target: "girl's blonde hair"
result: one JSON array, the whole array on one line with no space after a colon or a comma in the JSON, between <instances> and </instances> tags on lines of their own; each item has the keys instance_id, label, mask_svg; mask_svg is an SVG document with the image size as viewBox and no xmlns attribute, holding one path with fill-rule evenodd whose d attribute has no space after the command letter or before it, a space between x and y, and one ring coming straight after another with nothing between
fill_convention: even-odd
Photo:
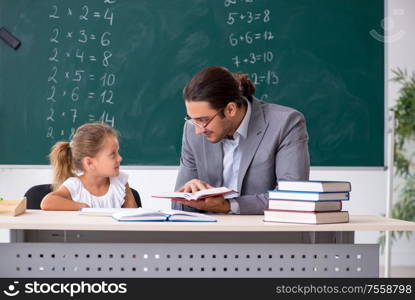
<instances>
[{"instance_id":1,"label":"girl's blonde hair","mask_svg":"<svg viewBox=\"0 0 415 300\"><path fill-rule=\"evenodd\" d=\"M84 171L82 163L82 159L85 157L95 157L98 152L102 149L106 137L111 136L119 137L116 130L104 123L86 123L78 128L72 138L71 142L62 141L58 142L53 146L49 157L53 170L53 180L52 187L54 191L58 189L67 178L75 176L75 171Z\"/></svg>"}]
</instances>

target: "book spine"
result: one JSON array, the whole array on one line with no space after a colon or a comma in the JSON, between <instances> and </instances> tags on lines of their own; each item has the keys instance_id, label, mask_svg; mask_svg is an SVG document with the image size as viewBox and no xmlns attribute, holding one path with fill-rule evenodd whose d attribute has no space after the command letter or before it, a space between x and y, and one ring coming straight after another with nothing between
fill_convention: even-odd
<instances>
[{"instance_id":1,"label":"book spine","mask_svg":"<svg viewBox=\"0 0 415 300\"><path fill-rule=\"evenodd\" d=\"M287 201L299 203L298 202L310 203L311 202L337 202L346 201L344 200L340 200L336 199L330 200L317 200L319 201L314 200L292 199L283 199L273 198L269 198L268 201L271 202Z\"/></svg>"},{"instance_id":2,"label":"book spine","mask_svg":"<svg viewBox=\"0 0 415 300\"><path fill-rule=\"evenodd\" d=\"M297 192L304 195L313 195L313 198L305 199L300 197L287 197L283 195L281 197L281 193L273 192L269 192L268 195L268 199L277 200L284 200L305 201L348 201L350 198L350 193L348 192L342 192L344 193L338 192ZM336 199L321 199L322 195L335 194L335 193L339 194L343 194ZM295 193L293 192L286 192L289 193Z\"/></svg>"},{"instance_id":3,"label":"book spine","mask_svg":"<svg viewBox=\"0 0 415 300\"><path fill-rule=\"evenodd\" d=\"M336 210L319 211L317 210L292 210L274 209L266 209L266 211L274 211L287 212L291 212L308 213L312 214L317 213L323 213L336 212L340 212L341 210L342 209Z\"/></svg>"},{"instance_id":4,"label":"book spine","mask_svg":"<svg viewBox=\"0 0 415 300\"><path fill-rule=\"evenodd\" d=\"M289 210L273 209L267 209L264 211L290 211L290 212L294 211L302 213L310 213L312 214L317 213L321 213L323 214L329 212L349 212L347 211L338 210L326 211L315 211L317 212L311 211L294 210Z\"/></svg>"},{"instance_id":5,"label":"book spine","mask_svg":"<svg viewBox=\"0 0 415 300\"><path fill-rule=\"evenodd\" d=\"M269 220L265 219L262 221L266 222L281 223L299 224L318 224L316 225L322 224L320 225L329 224L347 223L349 222L349 220L345 221L340 221L322 222L300 222L296 221L296 222L287 221L283 221L277 220L279 221L273 220Z\"/></svg>"},{"instance_id":6,"label":"book spine","mask_svg":"<svg viewBox=\"0 0 415 300\"><path fill-rule=\"evenodd\" d=\"M292 191L274 190L270 190L272 191L268 191L268 194L274 195L285 194L310 194L314 195L329 194L334 194L338 193L349 194L349 192L347 191L337 191L325 192L307 191Z\"/></svg>"}]
</instances>

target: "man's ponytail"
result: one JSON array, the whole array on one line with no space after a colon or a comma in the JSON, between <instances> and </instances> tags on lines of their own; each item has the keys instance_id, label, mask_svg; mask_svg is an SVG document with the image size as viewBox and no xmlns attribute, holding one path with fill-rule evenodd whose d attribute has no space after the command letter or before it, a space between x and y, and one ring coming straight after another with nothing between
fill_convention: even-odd
<instances>
[{"instance_id":1,"label":"man's ponytail","mask_svg":"<svg viewBox=\"0 0 415 300\"><path fill-rule=\"evenodd\" d=\"M235 78L240 84L240 90L242 95L248 99L252 99L250 98L255 94L256 88L254 83L249 79L248 74L235 73L233 74Z\"/></svg>"}]
</instances>

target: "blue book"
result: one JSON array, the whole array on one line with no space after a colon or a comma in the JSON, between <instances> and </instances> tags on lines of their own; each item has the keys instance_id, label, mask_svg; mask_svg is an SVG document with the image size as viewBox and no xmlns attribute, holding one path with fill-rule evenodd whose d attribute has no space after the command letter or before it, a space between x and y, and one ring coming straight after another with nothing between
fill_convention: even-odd
<instances>
[{"instance_id":1,"label":"blue book","mask_svg":"<svg viewBox=\"0 0 415 300\"><path fill-rule=\"evenodd\" d=\"M278 190L291 191L297 191L320 192L347 192L351 191L351 183L347 181L325 181L313 180L305 181L283 180L278 180Z\"/></svg>"},{"instance_id":2,"label":"blue book","mask_svg":"<svg viewBox=\"0 0 415 300\"><path fill-rule=\"evenodd\" d=\"M112 214L112 218L118 221L125 222L157 221L186 222L216 222L217 220L213 217L206 214L176 210L168 209L170 210L155 210L140 208L133 212L129 211L123 212L117 212Z\"/></svg>"},{"instance_id":3,"label":"blue book","mask_svg":"<svg viewBox=\"0 0 415 300\"><path fill-rule=\"evenodd\" d=\"M293 191L289 191L271 190L267 193L269 193L269 199L286 200L291 200L314 201L325 201L340 200L344 201L349 200L349 192L313 192Z\"/></svg>"}]
</instances>

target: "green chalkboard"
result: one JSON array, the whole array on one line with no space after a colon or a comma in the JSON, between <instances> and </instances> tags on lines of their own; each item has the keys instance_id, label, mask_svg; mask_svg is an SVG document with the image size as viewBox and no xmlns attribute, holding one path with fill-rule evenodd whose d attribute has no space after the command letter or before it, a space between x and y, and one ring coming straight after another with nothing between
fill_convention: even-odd
<instances>
[{"instance_id":1,"label":"green chalkboard","mask_svg":"<svg viewBox=\"0 0 415 300\"><path fill-rule=\"evenodd\" d=\"M99 120L109 123L121 132L121 153L126 165L178 165L185 108L180 94L185 84L196 72L207 66L222 65L231 70L248 73L257 86L257 97L267 101L293 107L304 113L309 129L311 162L313 166L384 166L384 44L372 36L375 31L382 36L383 1L373 0L299 0L295 1L275 0L77 0L66 1L60 0L0 0L0 26L5 28L21 41L21 46L15 51L0 39L0 164L48 164L47 155L51 146L57 141L69 139L74 129L85 122Z\"/></svg>"}]
</instances>

